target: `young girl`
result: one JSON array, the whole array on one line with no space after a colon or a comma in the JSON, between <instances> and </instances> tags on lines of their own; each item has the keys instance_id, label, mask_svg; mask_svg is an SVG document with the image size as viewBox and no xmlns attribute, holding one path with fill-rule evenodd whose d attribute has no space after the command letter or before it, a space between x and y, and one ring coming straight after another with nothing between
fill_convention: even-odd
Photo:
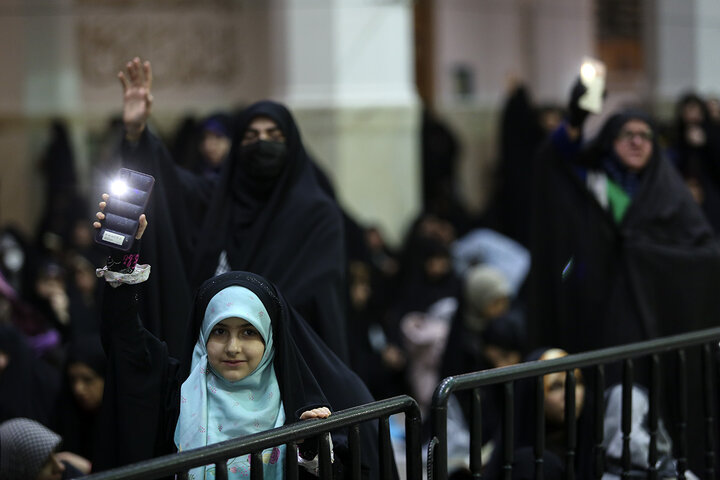
<instances>
[{"instance_id":1,"label":"young girl","mask_svg":"<svg viewBox=\"0 0 720 480\"><path fill-rule=\"evenodd\" d=\"M106 287L103 300L102 336L108 358L104 412L101 419L107 441L95 463L96 467L105 468L121 465L176 451L186 450L263 431L301 420L330 416L330 407L341 409L373 401L365 386L327 347L274 287L262 277L246 272L229 272L206 281L195 294L183 362L168 357L167 346L143 327L137 315L138 294L149 268L127 275L109 273L106 269L97 271L112 284L119 284L118 288ZM377 478L376 424L361 424L363 464L367 478ZM263 452L264 478L284 479L285 447L281 446ZM333 467L335 476L342 477L342 461L347 449L345 432L333 432L335 459ZM248 455L228 460L229 478L249 478L249 459ZM190 479L215 479L214 465L191 470ZM143 215L138 238L142 235L146 223Z\"/></svg>"}]
</instances>

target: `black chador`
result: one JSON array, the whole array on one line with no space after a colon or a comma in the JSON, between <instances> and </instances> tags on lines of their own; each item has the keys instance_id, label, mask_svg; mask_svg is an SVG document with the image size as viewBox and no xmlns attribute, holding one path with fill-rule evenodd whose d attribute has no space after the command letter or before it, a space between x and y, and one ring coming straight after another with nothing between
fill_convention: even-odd
<instances>
[{"instance_id":1,"label":"black chador","mask_svg":"<svg viewBox=\"0 0 720 480\"><path fill-rule=\"evenodd\" d=\"M208 278L227 270L244 270L260 274L274 282L333 351L343 360L348 360L344 298L345 265L342 217L336 203L319 186L314 167L303 146L299 131L291 114L283 105L263 100L251 106L242 114L229 157L216 183L177 167L160 141L145 128L137 146L125 145L123 158L126 165L154 175L157 180L148 213L153 224L143 241L144 258L155 267L156 275L149 280L142 310L151 331L167 342L173 354L178 354L184 329L182 312L189 308L190 292ZM245 131L258 116L272 119L282 132L285 142L260 140L241 146Z\"/></svg>"},{"instance_id":2,"label":"black chador","mask_svg":"<svg viewBox=\"0 0 720 480\"><path fill-rule=\"evenodd\" d=\"M237 286L251 291L262 303L271 321L274 356L272 362L279 389L286 424L299 421L300 412L319 406L327 406L336 411L371 402L372 397L360 379L328 348L275 287L262 277L246 272L227 272L204 282L196 293L190 315L187 341L180 361L168 355L167 346L143 328L137 313L137 285L123 285L115 289L106 286L103 305L103 341L108 357L105 393L106 398L100 420L104 434L99 456L93 464L97 470L140 461L176 451L174 436L182 409L181 386L192 373L193 357L210 302L215 296L229 288ZM378 478L377 423L366 422L361 425L361 459L365 478ZM348 461L347 434L343 429L332 433L336 463L336 475Z\"/></svg>"},{"instance_id":3,"label":"black chador","mask_svg":"<svg viewBox=\"0 0 720 480\"><path fill-rule=\"evenodd\" d=\"M565 136L562 125L538 156L531 277L532 295L530 338L535 344L563 347L572 353L699 329L716 323L720 313L716 290L720 282L720 248L706 219L672 166L662 157L656 139L652 139L652 155L642 171L628 171L619 161L613 146L627 122L634 119L653 125L644 114L630 112L611 116L595 140L582 150ZM590 187L592 175L605 176L604 191L609 204L604 207Z\"/></svg>"}]
</instances>

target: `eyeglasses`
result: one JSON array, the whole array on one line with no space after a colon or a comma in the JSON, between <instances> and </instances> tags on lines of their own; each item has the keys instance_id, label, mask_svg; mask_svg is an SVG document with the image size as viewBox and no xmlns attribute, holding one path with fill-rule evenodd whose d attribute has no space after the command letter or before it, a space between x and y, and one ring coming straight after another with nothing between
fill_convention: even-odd
<instances>
[{"instance_id":1,"label":"eyeglasses","mask_svg":"<svg viewBox=\"0 0 720 480\"><path fill-rule=\"evenodd\" d=\"M640 140L649 142L653 140L653 133L650 131L639 131L623 130L618 134L618 139L625 141L632 141L637 136Z\"/></svg>"}]
</instances>

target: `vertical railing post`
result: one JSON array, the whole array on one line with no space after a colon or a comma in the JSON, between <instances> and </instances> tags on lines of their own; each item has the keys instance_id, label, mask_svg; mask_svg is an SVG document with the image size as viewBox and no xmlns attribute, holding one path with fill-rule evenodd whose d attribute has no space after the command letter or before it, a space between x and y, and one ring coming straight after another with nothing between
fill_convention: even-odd
<instances>
[{"instance_id":1,"label":"vertical railing post","mask_svg":"<svg viewBox=\"0 0 720 480\"><path fill-rule=\"evenodd\" d=\"M686 354L684 349L677 350L677 372L678 386L677 390L679 410L678 411L678 431L677 456L678 480L686 480L685 472L687 469L687 453L688 449L687 428L687 418L688 414L687 401L687 391L688 387L687 380L687 363Z\"/></svg>"},{"instance_id":2,"label":"vertical railing post","mask_svg":"<svg viewBox=\"0 0 720 480\"><path fill-rule=\"evenodd\" d=\"M576 407L576 380L574 370L570 369L566 374L565 389L565 423L567 444L566 449L566 480L575 480L575 465L577 440Z\"/></svg>"},{"instance_id":3,"label":"vertical railing post","mask_svg":"<svg viewBox=\"0 0 720 480\"><path fill-rule=\"evenodd\" d=\"M380 472L382 480L392 480L393 477L392 472L393 465L392 458L392 447L390 439L389 416L384 416L379 421L379 429L378 433L379 437L378 441L380 461Z\"/></svg>"},{"instance_id":4,"label":"vertical railing post","mask_svg":"<svg viewBox=\"0 0 720 480\"><path fill-rule=\"evenodd\" d=\"M422 458L421 451L422 447L421 434L421 418L419 409L415 408L406 412L405 416L406 444L406 478L409 479L415 478L422 479Z\"/></svg>"},{"instance_id":5,"label":"vertical railing post","mask_svg":"<svg viewBox=\"0 0 720 480\"><path fill-rule=\"evenodd\" d=\"M536 378L535 393L535 443L534 447L535 467L535 480L543 480L544 476L544 462L545 440L545 421L544 402L545 398L544 383L543 375Z\"/></svg>"},{"instance_id":6,"label":"vertical railing post","mask_svg":"<svg viewBox=\"0 0 720 480\"><path fill-rule=\"evenodd\" d=\"M623 364L622 383L622 406L621 419L622 441L622 473L621 478L624 480L629 478L631 467L631 461L630 440L632 424L632 395L633 385L634 367L632 359L626 359Z\"/></svg>"},{"instance_id":7,"label":"vertical railing post","mask_svg":"<svg viewBox=\"0 0 720 480\"><path fill-rule=\"evenodd\" d=\"M250 470L250 476L251 480L263 480L264 476L263 466L262 451L257 452L253 452L251 455Z\"/></svg>"},{"instance_id":8,"label":"vertical railing post","mask_svg":"<svg viewBox=\"0 0 720 480\"><path fill-rule=\"evenodd\" d=\"M482 431L481 400L481 392L480 388L476 388L471 391L470 440L470 471L474 478L481 478L482 462Z\"/></svg>"},{"instance_id":9,"label":"vertical railing post","mask_svg":"<svg viewBox=\"0 0 720 480\"><path fill-rule=\"evenodd\" d=\"M361 457L360 434L360 428L359 424L353 424L349 429L349 439L350 463L349 467L350 471L350 480L361 480Z\"/></svg>"},{"instance_id":10,"label":"vertical railing post","mask_svg":"<svg viewBox=\"0 0 720 480\"><path fill-rule=\"evenodd\" d=\"M715 426L714 416L716 406L714 400L714 384L713 380L714 376L713 367L713 350L710 344L703 344L703 391L705 418L705 478L711 479L715 479Z\"/></svg>"},{"instance_id":11,"label":"vertical railing post","mask_svg":"<svg viewBox=\"0 0 720 480\"><path fill-rule=\"evenodd\" d=\"M604 439L605 398L604 396L605 384L605 372L604 365L601 364L596 367L594 383L594 471L594 476L596 480L600 480L605 472L605 449L603 445Z\"/></svg>"},{"instance_id":12,"label":"vertical railing post","mask_svg":"<svg viewBox=\"0 0 720 480\"><path fill-rule=\"evenodd\" d=\"M325 432L319 436L318 454L319 458L319 476L320 480L332 480L333 475L331 457L331 442L329 433Z\"/></svg>"},{"instance_id":13,"label":"vertical railing post","mask_svg":"<svg viewBox=\"0 0 720 480\"><path fill-rule=\"evenodd\" d=\"M512 382L507 382L503 384L504 392L504 410L503 433L503 478L506 480L512 480L512 465L514 458L514 388Z\"/></svg>"},{"instance_id":14,"label":"vertical railing post","mask_svg":"<svg viewBox=\"0 0 720 480\"><path fill-rule=\"evenodd\" d=\"M286 445L285 466L285 480L298 480L299 473L298 470L298 450L297 445L294 441Z\"/></svg>"},{"instance_id":15,"label":"vertical railing post","mask_svg":"<svg viewBox=\"0 0 720 480\"><path fill-rule=\"evenodd\" d=\"M215 476L216 480L228 480L227 460L223 460L215 463Z\"/></svg>"},{"instance_id":16,"label":"vertical railing post","mask_svg":"<svg viewBox=\"0 0 720 480\"><path fill-rule=\"evenodd\" d=\"M432 453L433 462L432 466L433 480L447 480L448 475L447 468L447 403L441 401L434 404L432 413L434 436L438 441Z\"/></svg>"},{"instance_id":17,"label":"vertical railing post","mask_svg":"<svg viewBox=\"0 0 720 480\"><path fill-rule=\"evenodd\" d=\"M657 466L658 456L657 446L659 417L660 381L660 370L659 357L656 353L651 356L650 373L649 410L648 421L649 419L649 434L650 438L648 456L648 466L649 464L648 476L649 480L657 480L658 476Z\"/></svg>"}]
</instances>

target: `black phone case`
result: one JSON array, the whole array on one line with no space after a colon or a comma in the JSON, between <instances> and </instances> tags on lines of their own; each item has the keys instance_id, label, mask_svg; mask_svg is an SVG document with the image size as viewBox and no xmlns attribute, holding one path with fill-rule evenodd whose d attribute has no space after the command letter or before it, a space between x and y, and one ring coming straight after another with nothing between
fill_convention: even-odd
<instances>
[{"instance_id":1,"label":"black phone case","mask_svg":"<svg viewBox=\"0 0 720 480\"><path fill-rule=\"evenodd\" d=\"M95 242L118 250L127 251L132 247L139 225L138 220L140 216L146 209L155 180L151 175L124 168L121 168L117 178L125 181L128 187L126 192L121 195L111 195L104 210L105 219L101 221L101 226L96 233Z\"/></svg>"}]
</instances>

